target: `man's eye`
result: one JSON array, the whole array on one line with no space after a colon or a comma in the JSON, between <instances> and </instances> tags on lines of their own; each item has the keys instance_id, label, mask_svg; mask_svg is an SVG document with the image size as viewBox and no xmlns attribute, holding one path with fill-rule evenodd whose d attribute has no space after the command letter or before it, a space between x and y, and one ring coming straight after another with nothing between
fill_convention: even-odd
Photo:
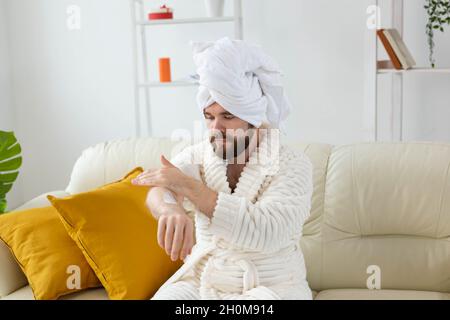
<instances>
[{"instance_id":1,"label":"man's eye","mask_svg":"<svg viewBox=\"0 0 450 320\"><path fill-rule=\"evenodd\" d=\"M223 117L226 119L232 119L235 117L232 115L227 115Z\"/></svg>"}]
</instances>

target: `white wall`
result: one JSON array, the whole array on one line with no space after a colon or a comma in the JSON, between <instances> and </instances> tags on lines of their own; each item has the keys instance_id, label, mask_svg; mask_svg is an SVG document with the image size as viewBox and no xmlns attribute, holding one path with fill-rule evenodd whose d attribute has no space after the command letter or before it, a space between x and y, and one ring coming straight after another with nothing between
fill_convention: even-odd
<instances>
[{"instance_id":1,"label":"white wall","mask_svg":"<svg viewBox=\"0 0 450 320\"><path fill-rule=\"evenodd\" d=\"M425 140L450 142L450 127L449 123L450 115L450 74L433 74L409 75L404 78L404 90L405 94L404 99L404 115L405 137L409 140ZM423 3L425 1L415 0L413 1L405 1L405 42L410 46L418 65L423 66L429 66L427 38L425 32L425 27L427 20ZM443 67L450 68L450 26L447 26L444 33L438 32L435 33L435 55L437 67Z\"/></svg>"},{"instance_id":2,"label":"white wall","mask_svg":"<svg viewBox=\"0 0 450 320\"><path fill-rule=\"evenodd\" d=\"M132 102L133 96L128 1L116 0L88 0L80 1L46 0L15 0L9 2L8 16L13 60L12 77L17 133L22 145L24 162L20 177L23 183L24 199L29 199L45 191L64 189L68 182L73 164L83 149L90 145L109 139L127 137L132 134ZM66 27L66 8L76 2L82 9L82 28L78 31L69 31Z\"/></svg>"},{"instance_id":3,"label":"white wall","mask_svg":"<svg viewBox=\"0 0 450 320\"><path fill-rule=\"evenodd\" d=\"M13 117L11 101L10 88L11 83L10 80L10 73L9 50L7 27L6 14L6 0L0 0L0 113L0 126L1 130L8 131L12 129L13 121Z\"/></svg>"},{"instance_id":4,"label":"white wall","mask_svg":"<svg viewBox=\"0 0 450 320\"><path fill-rule=\"evenodd\" d=\"M0 130L9 131L13 129L13 113L11 99L11 92L10 65L9 48L6 16L6 0L0 0Z\"/></svg>"},{"instance_id":5,"label":"white wall","mask_svg":"<svg viewBox=\"0 0 450 320\"><path fill-rule=\"evenodd\" d=\"M11 66L11 60L9 47L7 13L7 0L0 0L0 130L5 131L15 131L14 118L11 90L11 74L10 70ZM18 180L14 183L12 188L7 195L7 202L8 200L7 210L15 207L22 202L21 183L20 178L22 173L20 172Z\"/></svg>"},{"instance_id":6,"label":"white wall","mask_svg":"<svg viewBox=\"0 0 450 320\"><path fill-rule=\"evenodd\" d=\"M24 200L46 191L65 188L72 166L82 150L88 146L104 140L132 136L134 132L133 78L129 0L6 0L10 43L12 92L15 109L15 128L24 150L24 164L21 176ZM364 29L366 25L366 7L370 1L338 0L243 0L244 40L262 44L279 63L285 74L286 89L294 107L288 126L288 138L337 144L354 142L363 139L364 45ZM450 141L450 130L444 121L449 111L448 75L432 78L421 76L405 80L405 104L408 110L405 115L406 139L439 139ZM173 80L195 71L188 40L213 40L225 35L233 36L232 23L191 25L160 26L149 29L150 50L149 73L152 80L157 80L157 59L161 56L171 56ZM201 119L195 103L195 87L189 88L159 88L152 91L152 109L154 136L169 136L177 128L194 129L194 119ZM426 64L425 19L421 0L411 0L406 7L406 40L420 64ZM204 15L203 0L173 0L164 2L175 8L175 16L179 18ZM443 65L450 65L450 28L446 34L437 38L438 61ZM81 8L81 31L68 31L66 27L66 8L74 4ZM226 14L232 14L232 2L227 0ZM152 7L165 1L151 1Z\"/></svg>"},{"instance_id":7,"label":"white wall","mask_svg":"<svg viewBox=\"0 0 450 320\"><path fill-rule=\"evenodd\" d=\"M331 1L327 0L304 1L292 0L243 0L244 26L244 40L259 43L278 61L285 74L285 85L294 109L288 124L288 135L290 139L299 139L340 143L362 139L362 125L363 77L364 49L362 45L366 15L364 3L350 0ZM201 33L197 26L169 27L159 27L152 30L155 40L150 49L153 50L155 59L151 66L152 79L157 79L156 58L167 54L173 59L175 79L191 71L194 67L187 42L191 39L213 40L222 35L225 29L228 35L233 35L232 24L221 26L201 26ZM164 119L167 112L176 112L181 115L174 120L175 127L183 127L192 129L192 117L188 113L197 113L195 102L195 88L184 88L170 89L153 89L154 119ZM203 1L189 1L193 14L189 14L187 1L170 1L183 6L178 9L179 15L188 16L203 12ZM163 136L170 134L174 128L161 121L153 122L154 134ZM275 12L282 10L277 19Z\"/></svg>"},{"instance_id":8,"label":"white wall","mask_svg":"<svg viewBox=\"0 0 450 320\"><path fill-rule=\"evenodd\" d=\"M403 132L404 140L410 141L414 140L450 142L450 127L447 122L450 117L450 75L446 73L437 74L421 73L403 75ZM427 22L427 16L424 7L424 1L419 0L404 1L404 40L415 59L418 67L429 67L427 38L425 32L425 26ZM450 26L446 26L445 33L435 32L435 56L437 64L436 68L450 68ZM389 119L391 83L392 79L391 75L379 75L379 93L380 119ZM389 7L392 0L384 0L382 8L382 27L391 27ZM382 138L388 138L390 132L388 124L383 126L385 130ZM379 50L382 59L388 59L384 49L381 44Z\"/></svg>"}]
</instances>

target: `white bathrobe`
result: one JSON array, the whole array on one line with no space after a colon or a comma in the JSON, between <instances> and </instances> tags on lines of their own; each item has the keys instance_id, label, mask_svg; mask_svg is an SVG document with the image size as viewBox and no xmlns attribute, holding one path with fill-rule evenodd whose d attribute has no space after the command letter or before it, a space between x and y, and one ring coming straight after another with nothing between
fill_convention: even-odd
<instances>
[{"instance_id":1,"label":"white bathrobe","mask_svg":"<svg viewBox=\"0 0 450 320\"><path fill-rule=\"evenodd\" d=\"M192 203L185 199L185 207L195 220L195 231L196 243L181 267L161 287L152 299L301 299L312 299L312 294L306 279L306 270L303 256L299 242L302 232L303 224L310 214L312 190L312 163L304 152L296 152L283 145L279 145L279 150L270 150L272 146L264 135L259 147L252 152L233 193L228 184L226 173L226 163L214 153L210 143L206 140L186 148L171 160L175 165L189 174L198 177L209 187L218 192L218 200L211 219L193 207Z\"/></svg>"}]
</instances>

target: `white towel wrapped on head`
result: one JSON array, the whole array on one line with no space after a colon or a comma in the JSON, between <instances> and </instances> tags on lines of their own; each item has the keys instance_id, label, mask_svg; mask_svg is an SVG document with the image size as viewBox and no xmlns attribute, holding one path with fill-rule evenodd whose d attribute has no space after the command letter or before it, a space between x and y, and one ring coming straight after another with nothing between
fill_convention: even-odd
<instances>
[{"instance_id":1,"label":"white towel wrapped on head","mask_svg":"<svg viewBox=\"0 0 450 320\"><path fill-rule=\"evenodd\" d=\"M291 105L285 93L281 80L282 74L278 64L257 45L247 43L242 40L233 40L225 37L216 41L190 42L193 50L193 57L199 77L199 90L197 96L197 103L201 111L216 101L229 112L256 127L260 127L263 122L267 123L273 128L283 129L283 122L290 113Z\"/></svg>"}]
</instances>

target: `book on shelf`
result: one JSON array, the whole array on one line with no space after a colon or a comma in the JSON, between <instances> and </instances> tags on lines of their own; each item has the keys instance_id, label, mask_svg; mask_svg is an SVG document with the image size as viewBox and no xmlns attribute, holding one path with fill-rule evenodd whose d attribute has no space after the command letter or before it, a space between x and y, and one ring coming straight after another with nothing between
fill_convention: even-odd
<instances>
[{"instance_id":1,"label":"book on shelf","mask_svg":"<svg viewBox=\"0 0 450 320\"><path fill-rule=\"evenodd\" d=\"M377 34L386 50L393 64L395 69L409 69L416 65L415 61L399 33L397 29L381 29L377 30Z\"/></svg>"},{"instance_id":2,"label":"book on shelf","mask_svg":"<svg viewBox=\"0 0 450 320\"><path fill-rule=\"evenodd\" d=\"M379 29L378 31L377 29L377 34L385 49L395 69L402 69L402 66L393 49L386 37L384 33L383 34L384 29Z\"/></svg>"}]
</instances>

